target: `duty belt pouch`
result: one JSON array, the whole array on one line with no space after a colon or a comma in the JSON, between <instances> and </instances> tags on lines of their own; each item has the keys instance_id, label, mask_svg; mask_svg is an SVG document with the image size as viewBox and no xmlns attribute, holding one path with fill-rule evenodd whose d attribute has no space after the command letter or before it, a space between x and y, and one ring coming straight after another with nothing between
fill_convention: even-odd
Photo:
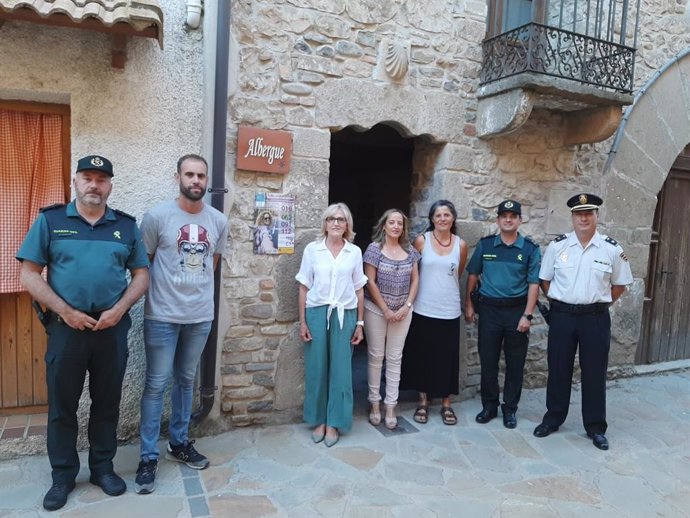
<instances>
[{"instance_id":1,"label":"duty belt pouch","mask_svg":"<svg viewBox=\"0 0 690 518\"><path fill-rule=\"evenodd\" d=\"M537 301L537 305L538 309L545 321L548 326L549 323L549 317L550 307L545 304L539 301Z\"/></svg>"}]
</instances>

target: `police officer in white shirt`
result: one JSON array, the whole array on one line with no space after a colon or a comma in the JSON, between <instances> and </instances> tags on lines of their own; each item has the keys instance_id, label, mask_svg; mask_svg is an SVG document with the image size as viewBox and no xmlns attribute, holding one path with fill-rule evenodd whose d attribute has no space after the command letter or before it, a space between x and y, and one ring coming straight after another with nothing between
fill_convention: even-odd
<instances>
[{"instance_id":1,"label":"police officer in white shirt","mask_svg":"<svg viewBox=\"0 0 690 518\"><path fill-rule=\"evenodd\" d=\"M568 412L575 354L579 345L579 358L581 370L582 414L584 427L594 446L602 450L608 450L605 394L610 338L610 323L609 306L618 299L633 281L631 269L623 250L617 242L597 231L598 210L603 201L598 196L583 193L574 196L566 202L572 213L573 231L558 237L548 245L542 261L540 272L541 288L550 300L550 327L548 339L548 356L547 411L540 425L535 428L534 436L545 437L556 431L565 420Z\"/></svg>"}]
</instances>

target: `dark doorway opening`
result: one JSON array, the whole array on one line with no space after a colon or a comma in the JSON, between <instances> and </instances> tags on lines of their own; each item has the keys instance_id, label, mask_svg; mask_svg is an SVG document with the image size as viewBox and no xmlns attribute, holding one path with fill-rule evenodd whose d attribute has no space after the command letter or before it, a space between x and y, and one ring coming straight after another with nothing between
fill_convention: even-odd
<instances>
[{"instance_id":1,"label":"dark doorway opening","mask_svg":"<svg viewBox=\"0 0 690 518\"><path fill-rule=\"evenodd\" d=\"M384 211L390 208L398 208L409 216L414 139L404 137L392 127L384 124L378 124L366 132L350 127L332 134L329 185L329 203L343 202L350 208L354 219L355 243L364 251L371 241L372 228ZM355 413L360 414L368 412L367 355L366 348L363 344L354 348L353 359L353 383L355 402Z\"/></svg>"},{"instance_id":2,"label":"dark doorway opening","mask_svg":"<svg viewBox=\"0 0 690 518\"><path fill-rule=\"evenodd\" d=\"M412 168L412 159L414 144L413 138L406 138L393 128L384 124L378 124L371 129L363 132L350 127L332 134L329 185L329 203L345 202L353 213L355 237L355 242L363 251L370 242L372 228L378 219L385 210L395 207L409 214Z\"/></svg>"}]
</instances>

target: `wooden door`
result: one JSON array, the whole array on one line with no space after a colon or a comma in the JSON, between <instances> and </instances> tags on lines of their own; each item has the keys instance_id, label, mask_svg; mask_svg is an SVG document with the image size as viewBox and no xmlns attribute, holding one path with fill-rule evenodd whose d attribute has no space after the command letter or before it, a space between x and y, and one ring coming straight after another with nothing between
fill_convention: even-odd
<instances>
[{"instance_id":1,"label":"wooden door","mask_svg":"<svg viewBox=\"0 0 690 518\"><path fill-rule=\"evenodd\" d=\"M636 363L643 364L690 358L690 270L687 266L690 259L690 228L688 223L690 192L690 145L679 156L669 174L659 196L653 224L643 317L642 339L636 353Z\"/></svg>"},{"instance_id":2,"label":"wooden door","mask_svg":"<svg viewBox=\"0 0 690 518\"><path fill-rule=\"evenodd\" d=\"M46 349L47 338L43 327L36 316L31 305L32 300L29 294L25 292L0 293L0 414L43 411L47 403L47 394L44 357ZM11 101L0 101L0 110L28 113L56 115L60 117L60 139L59 146L52 145L60 153L62 181L65 201L69 199L70 157L70 115L69 106ZM12 194L12 174L31 174L24 171L12 171L11 175L0 175L0 188ZM3 243L3 246L11 246L18 247L20 243ZM19 143L12 149L22 149ZM4 185L5 181L11 185Z\"/></svg>"}]
</instances>

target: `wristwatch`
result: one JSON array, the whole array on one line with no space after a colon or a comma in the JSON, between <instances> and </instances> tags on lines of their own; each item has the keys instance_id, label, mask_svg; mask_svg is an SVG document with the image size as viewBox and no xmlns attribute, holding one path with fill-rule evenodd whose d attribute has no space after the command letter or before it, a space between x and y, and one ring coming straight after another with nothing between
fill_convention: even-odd
<instances>
[{"instance_id":1,"label":"wristwatch","mask_svg":"<svg viewBox=\"0 0 690 518\"><path fill-rule=\"evenodd\" d=\"M357 321L356 322L356 326L364 326L364 320L359 320Z\"/></svg>"},{"instance_id":2,"label":"wristwatch","mask_svg":"<svg viewBox=\"0 0 690 518\"><path fill-rule=\"evenodd\" d=\"M527 319L527 320L531 322L533 319L533 315L531 314L523 314L523 317Z\"/></svg>"},{"instance_id":3,"label":"wristwatch","mask_svg":"<svg viewBox=\"0 0 690 518\"><path fill-rule=\"evenodd\" d=\"M412 304L409 300L407 303L406 301L406 305L408 308L412 308Z\"/></svg>"}]
</instances>

